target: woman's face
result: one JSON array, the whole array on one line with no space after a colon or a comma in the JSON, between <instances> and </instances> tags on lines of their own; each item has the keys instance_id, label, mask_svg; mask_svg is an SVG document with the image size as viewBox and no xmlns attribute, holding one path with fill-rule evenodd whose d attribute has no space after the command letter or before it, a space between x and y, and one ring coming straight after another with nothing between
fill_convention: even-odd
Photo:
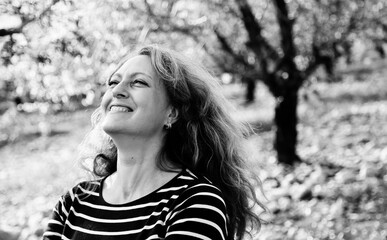
<instances>
[{"instance_id":1,"label":"woman's face","mask_svg":"<svg viewBox=\"0 0 387 240\"><path fill-rule=\"evenodd\" d=\"M112 75L108 82L108 89L102 100L101 106L104 114L102 125L105 132L112 136L116 134L125 134L132 137L141 137L150 138L156 136L160 137L163 136L163 126L167 123L167 119L171 109L164 84L161 81L154 70L149 57L144 55L140 55L129 59Z\"/></svg>"}]
</instances>

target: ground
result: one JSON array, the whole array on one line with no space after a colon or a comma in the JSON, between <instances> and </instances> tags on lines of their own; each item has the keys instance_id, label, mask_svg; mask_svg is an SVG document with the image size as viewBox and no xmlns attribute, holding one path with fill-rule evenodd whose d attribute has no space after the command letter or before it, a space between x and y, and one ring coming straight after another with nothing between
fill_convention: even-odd
<instances>
[{"instance_id":1,"label":"ground","mask_svg":"<svg viewBox=\"0 0 387 240\"><path fill-rule=\"evenodd\" d=\"M236 107L236 117L250 122L257 132L248 138L248 146L253 147L249 164L259 176L262 182L264 196L258 192L259 197L269 210L260 216L267 221L262 226L261 232L254 239L280 240L285 239L354 239L386 239L387 235L387 127L387 85L385 78L386 72L372 73L361 81L351 75L345 76L345 82L331 84L317 83L303 89L300 95L299 118L299 141L298 152L303 162L293 167L281 166L276 161L273 146L274 129L271 123L275 101L261 84L257 89L257 101L245 106L242 101L243 89L242 85L228 85L224 91ZM40 239L52 208L61 194L77 182L88 177L77 164L77 150L80 142L89 129L89 120L92 110L82 110L75 113L62 113L47 117L32 115L25 116L13 115L15 123L6 129L2 126L2 133L12 133L11 127L21 129L18 125L35 118L46 124L31 124L29 134L12 137L11 141L3 142L0 152L0 239Z\"/></svg>"}]
</instances>

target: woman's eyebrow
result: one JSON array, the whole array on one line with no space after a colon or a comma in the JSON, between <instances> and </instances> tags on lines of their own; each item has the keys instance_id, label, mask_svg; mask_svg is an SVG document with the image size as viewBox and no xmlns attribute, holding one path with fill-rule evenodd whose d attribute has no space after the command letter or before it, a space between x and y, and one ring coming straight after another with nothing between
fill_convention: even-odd
<instances>
[{"instance_id":1,"label":"woman's eyebrow","mask_svg":"<svg viewBox=\"0 0 387 240\"><path fill-rule=\"evenodd\" d=\"M143 75L150 79L150 80L154 80L153 79L149 74L142 72L135 72L133 73L132 73L127 77L132 78L133 78L138 75ZM122 80L123 78L122 74L115 72L112 74L111 75L106 82L106 83L110 83L108 82L114 77L119 79Z\"/></svg>"},{"instance_id":2,"label":"woman's eyebrow","mask_svg":"<svg viewBox=\"0 0 387 240\"><path fill-rule=\"evenodd\" d=\"M136 72L132 73L128 76L132 78L138 75L143 75L151 79L153 79L152 76L149 75L149 74L142 72Z\"/></svg>"},{"instance_id":3,"label":"woman's eyebrow","mask_svg":"<svg viewBox=\"0 0 387 240\"><path fill-rule=\"evenodd\" d=\"M108 84L110 80L114 77L116 77L120 79L122 79L122 75L120 73L114 72L109 76L109 77L106 82L106 84Z\"/></svg>"},{"instance_id":4,"label":"woman's eyebrow","mask_svg":"<svg viewBox=\"0 0 387 240\"><path fill-rule=\"evenodd\" d=\"M119 73L113 73L110 78L111 80L112 77L116 77L120 79L122 79L122 75Z\"/></svg>"}]
</instances>

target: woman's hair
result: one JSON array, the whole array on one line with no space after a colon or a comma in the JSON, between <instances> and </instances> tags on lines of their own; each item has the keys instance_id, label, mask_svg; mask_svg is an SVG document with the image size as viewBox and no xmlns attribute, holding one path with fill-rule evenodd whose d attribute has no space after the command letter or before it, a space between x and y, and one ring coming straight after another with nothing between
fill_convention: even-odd
<instances>
[{"instance_id":1,"label":"woman's hair","mask_svg":"<svg viewBox=\"0 0 387 240\"><path fill-rule=\"evenodd\" d=\"M261 220L253 208L258 204L262 209L266 209L258 199L255 192L260 185L256 186L250 182L255 179L249 175L245 164L246 158L244 150L245 137L248 133L246 125L237 122L230 115L230 107L221 92L218 81L199 64L174 51L153 45L142 47L131 55L148 55L156 72L164 84L171 104L178 112L178 119L166 133L163 146L159 154L158 162L159 168L167 169L172 166L183 166L205 176L222 191L226 203L229 220L229 227L230 239L242 239L245 233L250 233L254 230L259 231L261 224ZM113 173L116 169L117 150L109 137L104 133L99 124L101 117L101 111L99 107L92 116L93 129L87 138L86 151L93 145L94 151L92 158L94 163L89 163L94 175L101 177ZM90 139L97 140L90 145ZM170 162L165 162L167 158Z\"/></svg>"}]
</instances>

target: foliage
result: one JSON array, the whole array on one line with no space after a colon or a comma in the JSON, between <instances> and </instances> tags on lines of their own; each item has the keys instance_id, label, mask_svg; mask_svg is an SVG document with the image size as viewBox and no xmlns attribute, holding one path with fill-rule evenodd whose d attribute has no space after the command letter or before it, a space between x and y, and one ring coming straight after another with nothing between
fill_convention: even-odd
<instances>
[{"instance_id":1,"label":"foliage","mask_svg":"<svg viewBox=\"0 0 387 240\"><path fill-rule=\"evenodd\" d=\"M98 19L95 14L101 13L97 11L88 12L94 8L93 3L88 3L79 8L81 2L63 1L55 1L50 8L50 14L40 15L26 24L20 31L0 39L3 44L2 51L1 84L3 100L19 97L24 102L47 102L64 106L70 103L78 102L79 98L85 99L87 95L95 95L98 100L100 85L104 83L103 76L104 72L116 58L117 54L122 54L115 50L122 47L120 40L116 35L103 35L108 26L100 23L106 19L100 17L100 22L92 19ZM29 15L37 15L37 12L44 12L43 1L18 1L1 5L0 11L22 21ZM82 105L89 105L93 103L90 99ZM104 17L107 18L107 12L103 12ZM94 7L101 11L102 7ZM28 13L22 10L28 8Z\"/></svg>"},{"instance_id":2,"label":"foliage","mask_svg":"<svg viewBox=\"0 0 387 240\"><path fill-rule=\"evenodd\" d=\"M259 61L260 56L254 53L251 48L251 43L240 12L240 1L172 1L111 1L107 4L103 1L73 1L69 0L25 1L6 1L0 3L0 11L8 21L7 25L0 26L1 67L0 86L2 101L20 97L24 102L35 101L46 101L63 104L69 103L71 97L90 94L102 84L111 64L139 43L158 42L203 58L211 66L219 66L215 73L231 72L238 79L262 71ZM386 10L386 1L366 1L354 0L345 2L339 1L294 1L286 1L289 21L293 21L294 41L297 51L294 59L299 69L305 70L318 56L322 59L339 57L344 55L351 59L351 47L357 38L363 38L378 42L386 40L386 24L382 17ZM250 1L251 9L261 28L264 46L268 59L269 68L275 68L279 57L284 54L280 41L280 30L274 5L266 1ZM212 62L205 54L212 56ZM98 97L100 92L94 94Z\"/></svg>"},{"instance_id":3,"label":"foliage","mask_svg":"<svg viewBox=\"0 0 387 240\"><path fill-rule=\"evenodd\" d=\"M0 81L1 101L19 99L23 102L49 102L65 109L67 105L86 100L88 101L78 105L90 105L98 101L105 80L115 63L139 43L146 41L159 42L164 36L150 34L150 27L143 9L132 9L133 3L125 1L112 1L108 4L104 1L73 1L69 0L39 1L9 1L0 3L0 13L4 14L3 19L8 20L8 25L0 26L0 42L1 54ZM181 49L187 47L187 42L180 41L180 37L173 34L165 36L172 47L178 41Z\"/></svg>"}]
</instances>

